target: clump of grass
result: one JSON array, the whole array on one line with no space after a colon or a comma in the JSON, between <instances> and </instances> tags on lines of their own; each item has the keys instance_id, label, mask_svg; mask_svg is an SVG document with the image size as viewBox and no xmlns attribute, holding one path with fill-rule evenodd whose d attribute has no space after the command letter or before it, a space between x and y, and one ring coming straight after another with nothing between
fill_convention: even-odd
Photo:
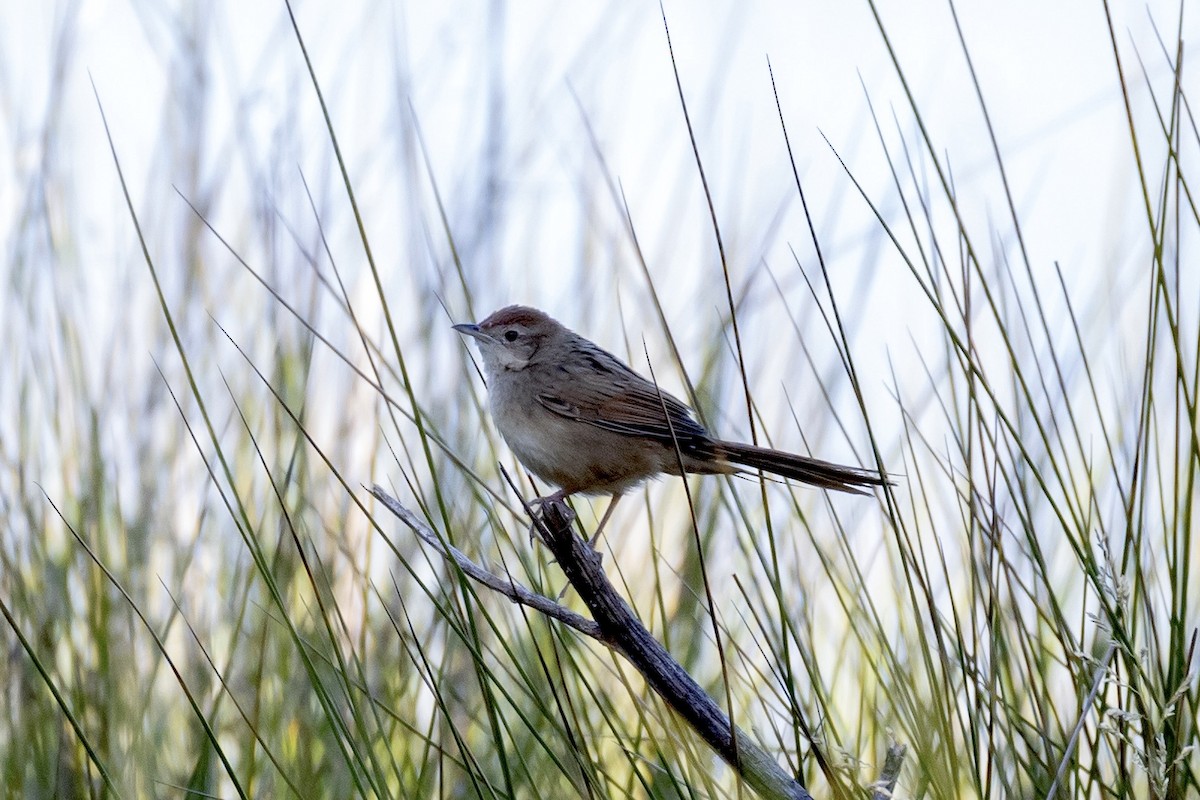
<instances>
[{"instance_id":1,"label":"clump of grass","mask_svg":"<svg viewBox=\"0 0 1200 800\"><path fill-rule=\"evenodd\" d=\"M497 290L459 252L464 233L412 113L396 133L419 236L394 273L375 257L376 209L361 199L360 163L339 151L293 182L263 177L264 212L232 226L221 193L181 167L178 190L193 206L133 181L118 224L138 223L138 268L118 278L129 311L97 337L87 301L82 227L39 238L61 220L32 202L6 263L3 332L15 355L0 388L0 603L7 679L0 703L0 779L24 796L224 796L735 797L735 779L617 656L471 583L372 506L362 485L386 480L451 544L552 597L564 586L556 566L526 537L527 522L496 466L504 465L526 497L540 492L494 435L467 351L428 332L483 313ZM884 466L897 483L876 502L739 479L657 483L621 511L606 539L608 572L670 652L817 797L864 797L890 739L910 746L899 797L1188 797L1198 792L1195 548L1192 536L1200 437L1197 421L1200 327L1192 249L1200 223L1186 180L1197 141L1182 78L1181 39L1160 54L1172 78L1135 89L1128 55L1113 44L1144 210L1141 233L1099 278L1031 257L997 146L997 219L983 229L965 212L953 170L913 95L895 130L872 113L892 187L858 196L877 215L876 250L905 273L914 341L893 334L885 347L815 237L789 261L740 268L736 246L690 305L718 311L681 325L665 282L594 136L587 203L607 210L637 280L620 325L580 308L571 322L610 346L624 330L628 359L687 389L710 425ZM317 104L286 115L327 122L331 142L348 121ZM165 136L158 152L205 155L205 141ZM599 258L580 257L567 284L594 286ZM112 137L120 170L142 159ZM878 185L861 174L847 158L846 185ZM67 181L48 157L40 181ZM33 263L56 263L56 282L41 278ZM725 243L739 239L712 206Z\"/></svg>"}]
</instances>

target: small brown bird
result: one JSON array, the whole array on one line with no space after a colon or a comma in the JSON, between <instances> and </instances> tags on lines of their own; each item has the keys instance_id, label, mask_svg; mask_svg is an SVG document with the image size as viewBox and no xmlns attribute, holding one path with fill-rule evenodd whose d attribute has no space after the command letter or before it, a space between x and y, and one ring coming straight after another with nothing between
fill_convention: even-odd
<instances>
[{"instance_id":1,"label":"small brown bird","mask_svg":"<svg viewBox=\"0 0 1200 800\"><path fill-rule=\"evenodd\" d=\"M513 305L498 310L478 324L457 324L454 329L477 340L488 383L489 405L499 432L522 464L540 478L561 488L543 501L554 502L573 494L611 494L612 500L593 536L595 542L624 492L647 479L665 473L728 474L760 470L823 488L863 494L859 487L883 486L888 481L875 471L843 466L796 454L717 439L693 418L689 407L633 371L619 359L535 308Z\"/></svg>"}]
</instances>

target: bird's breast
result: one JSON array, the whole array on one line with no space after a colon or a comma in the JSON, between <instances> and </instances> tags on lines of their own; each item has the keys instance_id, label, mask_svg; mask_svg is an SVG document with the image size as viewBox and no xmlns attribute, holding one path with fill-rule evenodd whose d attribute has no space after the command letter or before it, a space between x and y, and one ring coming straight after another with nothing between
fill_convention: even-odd
<instances>
[{"instance_id":1,"label":"bird's breast","mask_svg":"<svg viewBox=\"0 0 1200 800\"><path fill-rule=\"evenodd\" d=\"M489 403L494 421L502 437L521 463L538 477L568 491L596 494L622 491L661 471L659 447L576 420L566 418L547 409L536 397L548 389L539 381L523 380L534 375L513 373L509 376L497 375L489 385Z\"/></svg>"}]
</instances>

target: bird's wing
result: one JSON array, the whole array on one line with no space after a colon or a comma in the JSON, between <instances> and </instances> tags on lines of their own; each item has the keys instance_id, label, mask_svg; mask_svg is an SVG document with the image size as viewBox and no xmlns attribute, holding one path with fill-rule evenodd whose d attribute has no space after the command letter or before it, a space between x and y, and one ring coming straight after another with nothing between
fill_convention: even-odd
<instances>
[{"instance_id":1,"label":"bird's wing","mask_svg":"<svg viewBox=\"0 0 1200 800\"><path fill-rule=\"evenodd\" d=\"M669 443L676 440L683 444L710 440L707 430L692 418L690 408L672 395L662 391L610 354L593 345L570 369L558 370L558 378L552 389L538 394L536 399L546 409L565 418L575 420L620 434L652 438Z\"/></svg>"}]
</instances>

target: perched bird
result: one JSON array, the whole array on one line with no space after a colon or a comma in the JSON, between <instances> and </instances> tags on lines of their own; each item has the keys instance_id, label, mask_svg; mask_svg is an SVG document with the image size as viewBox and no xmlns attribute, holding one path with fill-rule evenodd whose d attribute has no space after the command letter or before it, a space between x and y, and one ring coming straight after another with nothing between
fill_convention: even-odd
<instances>
[{"instance_id":1,"label":"perched bird","mask_svg":"<svg viewBox=\"0 0 1200 800\"><path fill-rule=\"evenodd\" d=\"M454 324L455 331L474 338L480 350L487 382L490 410L501 435L523 465L540 478L560 488L542 501L553 502L574 494L611 495L612 499L592 539L597 539L624 492L647 479L665 473L727 474L759 470L827 489L863 494L862 487L882 486L888 482L877 471L844 466L800 455L716 438L694 419L689 407L631 369L618 358L535 308L513 305L498 310L478 324Z\"/></svg>"}]
</instances>

